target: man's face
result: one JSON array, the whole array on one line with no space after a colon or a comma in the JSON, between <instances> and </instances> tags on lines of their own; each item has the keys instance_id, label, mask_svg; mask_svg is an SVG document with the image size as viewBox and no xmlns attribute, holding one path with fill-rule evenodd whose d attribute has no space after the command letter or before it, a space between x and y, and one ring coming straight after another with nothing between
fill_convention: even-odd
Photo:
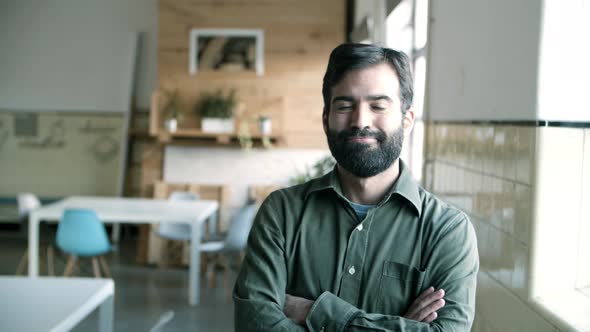
<instances>
[{"instance_id":1,"label":"man's face","mask_svg":"<svg viewBox=\"0 0 590 332\"><path fill-rule=\"evenodd\" d=\"M366 178L381 173L392 165L394 161L398 159L403 145L404 135L411 131L414 118L413 112L409 110L402 116L398 77L394 70L387 64L379 64L367 68L350 71L332 89L331 103L329 112L323 114L323 122L330 149L338 164L351 173L359 177Z\"/></svg>"}]
</instances>

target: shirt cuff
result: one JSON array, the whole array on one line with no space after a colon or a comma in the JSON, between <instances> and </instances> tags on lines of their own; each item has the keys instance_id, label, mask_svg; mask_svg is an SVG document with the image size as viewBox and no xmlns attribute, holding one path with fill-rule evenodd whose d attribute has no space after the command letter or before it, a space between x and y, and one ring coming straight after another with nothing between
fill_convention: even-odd
<instances>
[{"instance_id":1,"label":"shirt cuff","mask_svg":"<svg viewBox=\"0 0 590 332\"><path fill-rule=\"evenodd\" d=\"M361 311L357 308L333 294L326 291L320 295L311 308L306 319L306 325L311 332L334 331L343 331L349 322Z\"/></svg>"}]
</instances>

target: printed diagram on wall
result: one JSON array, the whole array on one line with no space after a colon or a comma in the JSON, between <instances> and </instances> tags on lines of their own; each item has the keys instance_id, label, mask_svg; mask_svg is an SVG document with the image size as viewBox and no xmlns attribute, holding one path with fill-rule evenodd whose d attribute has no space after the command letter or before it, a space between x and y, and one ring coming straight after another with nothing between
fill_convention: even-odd
<instances>
[{"instance_id":1,"label":"printed diagram on wall","mask_svg":"<svg viewBox=\"0 0 590 332\"><path fill-rule=\"evenodd\" d=\"M91 120L86 120L86 122L84 126L79 129L79 132L83 134L109 134L115 132L117 129L117 127L111 126L102 126L96 125L91 122Z\"/></svg>"},{"instance_id":2,"label":"printed diagram on wall","mask_svg":"<svg viewBox=\"0 0 590 332\"><path fill-rule=\"evenodd\" d=\"M120 145L118 141L111 136L104 135L98 138L97 138L90 148L90 151L98 162L102 163L106 163L110 161L118 156L119 150Z\"/></svg>"},{"instance_id":3,"label":"printed diagram on wall","mask_svg":"<svg viewBox=\"0 0 590 332\"><path fill-rule=\"evenodd\" d=\"M14 135L18 137L38 137L38 127L39 117L37 113L15 113L14 116Z\"/></svg>"},{"instance_id":4,"label":"printed diagram on wall","mask_svg":"<svg viewBox=\"0 0 590 332\"><path fill-rule=\"evenodd\" d=\"M88 149L98 163L106 163L117 157L119 152L120 146L119 140L114 138L112 134L116 132L118 128L114 126L104 125L99 125L94 123L90 120L86 120L85 125L79 129L79 132L84 135L99 135L90 146Z\"/></svg>"},{"instance_id":5,"label":"printed diagram on wall","mask_svg":"<svg viewBox=\"0 0 590 332\"><path fill-rule=\"evenodd\" d=\"M63 119L56 119L50 126L48 134L40 140L36 141L27 139L19 143L19 146L24 148L41 149L60 149L65 147L65 139L66 131Z\"/></svg>"},{"instance_id":6,"label":"printed diagram on wall","mask_svg":"<svg viewBox=\"0 0 590 332\"><path fill-rule=\"evenodd\" d=\"M0 162L2 170L0 174L0 196L12 196L21 190L34 191L48 197L62 197L72 195L117 195L119 188L118 179L121 175L121 163L125 120L124 114L79 112L27 112L16 111L0 113Z\"/></svg>"},{"instance_id":7,"label":"printed diagram on wall","mask_svg":"<svg viewBox=\"0 0 590 332\"><path fill-rule=\"evenodd\" d=\"M2 147L6 142L9 136L9 132L5 125L3 120L0 120L0 150Z\"/></svg>"}]
</instances>

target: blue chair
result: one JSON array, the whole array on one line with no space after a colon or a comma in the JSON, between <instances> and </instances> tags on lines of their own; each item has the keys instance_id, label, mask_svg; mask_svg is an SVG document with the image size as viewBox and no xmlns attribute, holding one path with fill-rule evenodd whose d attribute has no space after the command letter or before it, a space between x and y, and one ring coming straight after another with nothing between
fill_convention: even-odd
<instances>
[{"instance_id":1,"label":"blue chair","mask_svg":"<svg viewBox=\"0 0 590 332\"><path fill-rule=\"evenodd\" d=\"M110 272L103 256L112 250L105 227L93 210L83 209L66 209L58 226L56 238L56 244L61 250L70 255L64 271L64 276L71 275L79 257L91 257L95 277L100 278L100 273L99 260L105 275L110 278Z\"/></svg>"}]
</instances>

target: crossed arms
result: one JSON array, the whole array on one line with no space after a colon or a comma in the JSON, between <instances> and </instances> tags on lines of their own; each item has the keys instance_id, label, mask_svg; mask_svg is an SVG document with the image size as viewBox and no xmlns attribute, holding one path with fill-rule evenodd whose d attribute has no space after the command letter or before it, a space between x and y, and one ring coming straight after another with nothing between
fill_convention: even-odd
<instances>
[{"instance_id":1,"label":"crossed arms","mask_svg":"<svg viewBox=\"0 0 590 332\"><path fill-rule=\"evenodd\" d=\"M234 289L235 315L235 331L367 331L377 329L383 331L469 331L474 317L475 288L478 263L476 244L473 230L463 214L457 216L460 220L451 220L448 228L436 243L438 249L430 260L437 262L429 270L431 276L427 281L431 285L417 297L402 316L366 312L343 300L327 290L314 299L307 299L286 292L288 276L285 252L285 239L278 221L268 207L257 219L252 229L248 244L248 251ZM465 244L457 247L457 243Z\"/></svg>"}]
</instances>

